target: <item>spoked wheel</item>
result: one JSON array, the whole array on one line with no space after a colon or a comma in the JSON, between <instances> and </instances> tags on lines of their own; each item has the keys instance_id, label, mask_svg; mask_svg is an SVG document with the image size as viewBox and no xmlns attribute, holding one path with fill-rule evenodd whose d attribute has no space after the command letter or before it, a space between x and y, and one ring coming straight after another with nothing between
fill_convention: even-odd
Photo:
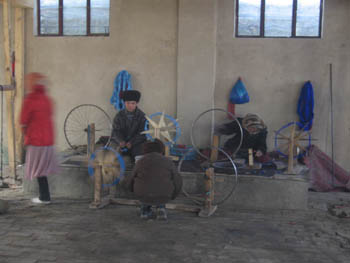
<instances>
[{"instance_id":1,"label":"spoked wheel","mask_svg":"<svg viewBox=\"0 0 350 263\"><path fill-rule=\"evenodd\" d=\"M147 120L145 124L145 131L141 134L146 134L147 138L151 140L155 139L155 138L159 139L169 146L176 143L176 142L180 136L181 132L180 127L177 120L163 112L158 112L149 116L145 116Z\"/></svg>"},{"instance_id":2,"label":"spoked wheel","mask_svg":"<svg viewBox=\"0 0 350 263\"><path fill-rule=\"evenodd\" d=\"M182 193L196 204L203 206L204 205L207 193L205 186L205 171L209 168L213 168L215 173L214 184L214 199L212 203L214 205L219 205L224 203L236 190L238 183L238 174L236 166L230 156L226 152L219 148L217 150L225 156L229 161L218 163L212 163L208 160L201 161L199 160L192 161L187 160L187 156L192 156L194 150L188 152L183 156L178 165L178 172L183 175L183 179L188 183L183 184Z\"/></svg>"},{"instance_id":3,"label":"spoked wheel","mask_svg":"<svg viewBox=\"0 0 350 263\"><path fill-rule=\"evenodd\" d=\"M122 157L117 150L110 147L101 147L94 152L90 157L88 164L88 172L90 176L95 176L95 172L100 172L102 176L102 187L108 187L116 185L123 179L125 171L125 163ZM99 165L102 169L96 169Z\"/></svg>"},{"instance_id":4,"label":"spoked wheel","mask_svg":"<svg viewBox=\"0 0 350 263\"><path fill-rule=\"evenodd\" d=\"M198 143L203 135L205 136L205 130L208 136L218 126L224 123L222 122L228 120L226 116L230 116L232 120L229 122L235 122L239 128L240 137L240 141L236 148L237 149L232 149L232 156L234 156L239 150L242 144L243 138L243 131L241 125L238 120L236 116L229 112L225 110L218 108L213 108L203 112L193 121L191 129L191 142L194 148L199 155L203 158L209 160L209 157L200 152L199 148ZM226 117L222 121L222 116L220 114ZM211 135L211 141L214 139ZM230 159L225 159L228 161ZM223 150L220 151L223 152Z\"/></svg>"},{"instance_id":5,"label":"spoked wheel","mask_svg":"<svg viewBox=\"0 0 350 263\"><path fill-rule=\"evenodd\" d=\"M102 136L103 137L107 138L107 142L104 144L108 144L111 135L112 129L112 122L110 118L106 112L101 108L95 105L91 104L82 104L72 109L68 114L64 122L64 132L66 140L70 147L78 152L82 153L87 151L88 131L88 125L94 123L95 125L95 142L99 140Z\"/></svg>"},{"instance_id":6,"label":"spoked wheel","mask_svg":"<svg viewBox=\"0 0 350 263\"><path fill-rule=\"evenodd\" d=\"M290 122L284 126L279 129L276 133L275 138L275 147L280 154L284 157L289 157L289 154L293 155L294 160L298 157L300 157L306 153L308 149L311 145L311 133L305 130L302 124L298 122Z\"/></svg>"}]
</instances>

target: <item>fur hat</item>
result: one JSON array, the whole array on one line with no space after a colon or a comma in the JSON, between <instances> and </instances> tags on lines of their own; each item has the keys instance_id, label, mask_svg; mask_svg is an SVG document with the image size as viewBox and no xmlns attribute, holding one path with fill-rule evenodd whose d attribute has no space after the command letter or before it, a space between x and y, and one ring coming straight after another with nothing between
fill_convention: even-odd
<instances>
[{"instance_id":1,"label":"fur hat","mask_svg":"<svg viewBox=\"0 0 350 263\"><path fill-rule=\"evenodd\" d=\"M127 90L122 93L122 99L125 101L134 101L139 102L141 95L141 93L139 91L135 90Z\"/></svg>"},{"instance_id":2,"label":"fur hat","mask_svg":"<svg viewBox=\"0 0 350 263\"><path fill-rule=\"evenodd\" d=\"M155 152L163 154L165 153L165 146L162 141L161 141L158 139L154 139L153 141L149 141L145 142L143 146L144 154Z\"/></svg>"}]
</instances>

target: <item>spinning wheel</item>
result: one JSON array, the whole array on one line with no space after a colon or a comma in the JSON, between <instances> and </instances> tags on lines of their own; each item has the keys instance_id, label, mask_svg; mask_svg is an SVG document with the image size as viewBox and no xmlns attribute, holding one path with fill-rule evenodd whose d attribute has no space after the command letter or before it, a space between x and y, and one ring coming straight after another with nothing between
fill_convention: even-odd
<instances>
[{"instance_id":1,"label":"spinning wheel","mask_svg":"<svg viewBox=\"0 0 350 263\"><path fill-rule=\"evenodd\" d=\"M168 115L163 112L158 112L146 117L147 121L145 125L145 130L141 133L147 135L148 139L152 139L156 138L164 142L168 146L175 144L181 133L180 127L176 119ZM148 127L151 126L151 128Z\"/></svg>"},{"instance_id":2,"label":"spinning wheel","mask_svg":"<svg viewBox=\"0 0 350 263\"><path fill-rule=\"evenodd\" d=\"M230 116L233 122L234 121L237 123L240 130L240 142L236 149L233 151L232 156L233 156L237 153L240 148L242 144L243 138L243 133L241 125L235 115L225 110L217 108L213 108L215 109L210 109L201 113L197 118L193 121L191 131L191 142L194 148L199 155L205 159L209 159L208 157L200 152L195 139L194 132L197 124L199 120L207 114L210 113L218 112L222 112L226 114L226 116ZM214 131L214 129L215 123L214 123L211 128L210 131ZM216 150L217 152L217 149L213 149L211 150ZM214 137L213 140L215 139Z\"/></svg>"},{"instance_id":3,"label":"spinning wheel","mask_svg":"<svg viewBox=\"0 0 350 263\"><path fill-rule=\"evenodd\" d=\"M98 106L91 104L82 104L72 109L68 114L65 119L64 124L64 134L67 142L71 148L77 151L82 153L86 152L88 136L88 125L95 123L95 142L101 137L110 137L112 129L112 122L110 118L106 112Z\"/></svg>"},{"instance_id":4,"label":"spinning wheel","mask_svg":"<svg viewBox=\"0 0 350 263\"><path fill-rule=\"evenodd\" d=\"M183 186L182 191L185 196L192 200L195 204L203 206L208 199L208 195L212 195L211 198L212 205L216 206L224 203L234 192L238 184L238 174L236 166L230 156L226 152L219 148L217 149L220 153L224 154L229 161L229 163L224 169L217 166L212 162L206 160L202 162L198 161L196 167L200 169L200 173L203 173L204 180L196 180L199 178L187 178L187 179L196 181L195 183L198 187L197 189L193 189L193 184L190 183ZM192 161L186 161L186 157L192 154L190 150L183 156L178 165L178 172L182 174L187 171L186 170ZM211 184L212 189L211 191L207 188L206 181L211 178ZM208 171L212 171L211 172L216 175L209 178ZM213 192L215 187L215 193ZM213 146L212 149L215 149Z\"/></svg>"},{"instance_id":5,"label":"spinning wheel","mask_svg":"<svg viewBox=\"0 0 350 263\"><path fill-rule=\"evenodd\" d=\"M298 122L290 122L284 126L279 129L276 133L275 138L275 148L283 157L295 159L303 156L307 152L307 148L311 145L311 134L309 131L305 131L303 125Z\"/></svg>"},{"instance_id":6,"label":"spinning wheel","mask_svg":"<svg viewBox=\"0 0 350 263\"><path fill-rule=\"evenodd\" d=\"M123 159L121 155L117 151L110 147L103 147L98 149L93 153L91 154L88 165L88 172L90 176L95 176L95 173L99 173L102 177L102 187L108 187L113 186L118 184L124 176L125 168L125 164Z\"/></svg>"},{"instance_id":7,"label":"spinning wheel","mask_svg":"<svg viewBox=\"0 0 350 263\"><path fill-rule=\"evenodd\" d=\"M197 182L199 189L187 189L183 187L183 193L195 203L207 207L209 201L209 214L215 212L216 207L226 201L234 192L238 183L238 174L236 166L229 154L228 154L219 147L218 137L213 136L213 146L211 146L211 157L202 154L197 146L194 133L198 121L206 114L216 112L221 112L225 113L225 116L230 115L234 121L238 123L241 133L241 138L239 146L235 149L234 154L238 151L242 143L243 135L241 126L237 119L233 114L221 109L210 109L200 114L192 123L191 135L191 139L194 150L202 157L204 158L204 161L197 161L197 169L199 166L204 175L203 183ZM223 154L226 158L226 165L225 169L216 165L217 161L215 156L218 152ZM190 151L182 158L178 166L178 171L183 174L186 164L186 156L192 153ZM213 124L210 131L214 130ZM191 186L193 184L187 184L187 186Z\"/></svg>"}]
</instances>

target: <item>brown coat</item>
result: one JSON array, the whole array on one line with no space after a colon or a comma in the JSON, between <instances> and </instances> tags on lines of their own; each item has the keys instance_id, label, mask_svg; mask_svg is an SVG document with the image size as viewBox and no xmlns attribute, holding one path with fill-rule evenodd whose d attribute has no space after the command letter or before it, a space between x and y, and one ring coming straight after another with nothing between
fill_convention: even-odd
<instances>
[{"instance_id":1,"label":"brown coat","mask_svg":"<svg viewBox=\"0 0 350 263\"><path fill-rule=\"evenodd\" d=\"M156 205L164 204L176 198L180 191L182 186L182 179L172 161L159 153L153 152L146 155L136 163L132 175L126 178L126 184L130 191L134 192L139 200L145 204Z\"/></svg>"}]
</instances>

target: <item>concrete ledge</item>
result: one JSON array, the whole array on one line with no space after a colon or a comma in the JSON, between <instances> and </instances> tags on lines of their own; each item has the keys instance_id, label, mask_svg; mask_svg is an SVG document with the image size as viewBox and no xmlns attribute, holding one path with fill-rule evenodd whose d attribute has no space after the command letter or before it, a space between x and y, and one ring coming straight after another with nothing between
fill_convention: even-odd
<instances>
[{"instance_id":1,"label":"concrete ledge","mask_svg":"<svg viewBox=\"0 0 350 263\"><path fill-rule=\"evenodd\" d=\"M293 209L302 210L307 209L307 203L308 181L299 176L280 175L271 177L265 177L249 175L239 175L238 185L234 193L223 205L227 207L243 209ZM62 166L60 175L53 176L49 176L48 179L52 196L72 198L93 198L93 180L88 174L87 169L68 166ZM202 180L203 174L199 173L183 173L184 187L188 192L195 193L203 193L204 180ZM25 193L38 194L38 186L36 180L30 181L24 179L23 188ZM226 175L218 175L222 183L217 183L216 188L219 193L220 187L224 187L227 185L225 177L230 177ZM132 198L134 197L119 187L117 187L117 197L128 197Z\"/></svg>"},{"instance_id":2,"label":"concrete ledge","mask_svg":"<svg viewBox=\"0 0 350 263\"><path fill-rule=\"evenodd\" d=\"M308 182L297 176L293 179L270 177L270 178L251 176L243 175L245 176L239 176L239 183L236 192L229 198L225 204L238 208L245 209L290 209L303 210L307 209L307 202Z\"/></svg>"},{"instance_id":3,"label":"concrete ledge","mask_svg":"<svg viewBox=\"0 0 350 263\"><path fill-rule=\"evenodd\" d=\"M60 166L60 175L54 175L48 176L48 180L50 189L51 196L61 197L74 198L93 198L93 180L88 174L87 168L82 168L68 167ZM31 181L29 180L23 180L23 189L24 193L33 194L38 195L38 184L36 180Z\"/></svg>"}]
</instances>

